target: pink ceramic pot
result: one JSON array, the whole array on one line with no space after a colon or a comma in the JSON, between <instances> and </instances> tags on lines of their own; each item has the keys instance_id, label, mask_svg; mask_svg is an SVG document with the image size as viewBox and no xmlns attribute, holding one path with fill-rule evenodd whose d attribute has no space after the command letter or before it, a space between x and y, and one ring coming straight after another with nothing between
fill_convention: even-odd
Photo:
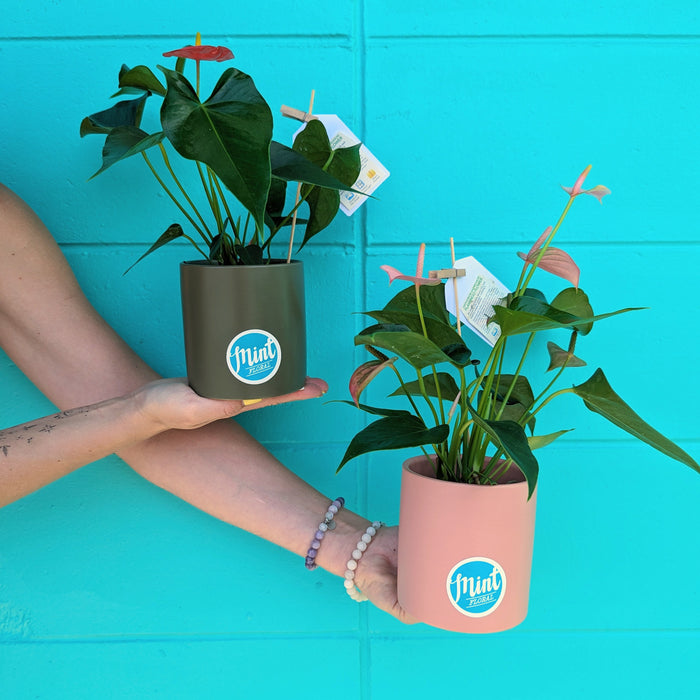
<instances>
[{"instance_id":1,"label":"pink ceramic pot","mask_svg":"<svg viewBox=\"0 0 700 700\"><path fill-rule=\"evenodd\" d=\"M527 501L527 485L518 469L514 468L505 475L503 481L516 479L517 483L486 486L447 482L435 479L433 462L422 456L406 460L403 466L401 494L398 563L398 595L400 604L415 618L430 625L450 631L474 633L498 632L514 627L523 621L527 613L535 525L536 491Z\"/></svg>"}]
</instances>

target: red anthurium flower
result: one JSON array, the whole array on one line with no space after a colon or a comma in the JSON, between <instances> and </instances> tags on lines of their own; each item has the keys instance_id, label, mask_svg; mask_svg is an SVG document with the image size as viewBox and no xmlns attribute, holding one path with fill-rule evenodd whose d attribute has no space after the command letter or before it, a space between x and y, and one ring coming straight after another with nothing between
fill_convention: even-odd
<instances>
[{"instance_id":1,"label":"red anthurium flower","mask_svg":"<svg viewBox=\"0 0 700 700\"><path fill-rule=\"evenodd\" d=\"M221 62L222 61L233 59L234 55L228 48L220 46L200 45L189 45L179 49L164 53L163 57L172 57L172 56L192 59L196 60L213 61Z\"/></svg>"},{"instance_id":2,"label":"red anthurium flower","mask_svg":"<svg viewBox=\"0 0 700 700\"><path fill-rule=\"evenodd\" d=\"M416 275L414 276L405 275L395 268L391 266L385 265L379 267L389 275L389 284L398 279L411 282L417 286L426 285L436 285L441 283L441 280L434 278L426 278L422 277L425 249L424 242L420 247L418 259Z\"/></svg>"},{"instance_id":3,"label":"red anthurium flower","mask_svg":"<svg viewBox=\"0 0 700 700\"><path fill-rule=\"evenodd\" d=\"M588 190L583 190L582 186L592 166L590 164L581 174L575 183L573 187L570 188L562 186L562 187L572 198L577 196L580 194L587 194L596 197L602 204L602 198L612 192L606 187L602 185L598 185Z\"/></svg>"},{"instance_id":4,"label":"red anthurium flower","mask_svg":"<svg viewBox=\"0 0 700 700\"><path fill-rule=\"evenodd\" d=\"M569 281L574 287L578 288L580 276L580 270L571 257L564 251L558 248L552 247L548 247L542 256L537 266L544 270ZM535 264L540 252L542 245L552 231L552 227L548 227L532 247L527 255L518 251L518 256L528 264Z\"/></svg>"}]
</instances>

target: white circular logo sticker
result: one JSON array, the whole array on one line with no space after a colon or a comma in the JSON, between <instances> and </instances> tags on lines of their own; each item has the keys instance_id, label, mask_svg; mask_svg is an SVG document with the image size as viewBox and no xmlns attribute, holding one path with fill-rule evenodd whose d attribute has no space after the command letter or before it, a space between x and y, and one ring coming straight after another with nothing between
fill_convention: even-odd
<instances>
[{"instance_id":1,"label":"white circular logo sticker","mask_svg":"<svg viewBox=\"0 0 700 700\"><path fill-rule=\"evenodd\" d=\"M496 561L483 557L475 557L463 560L454 566L447 577L446 584L447 594L453 606L461 613L470 617L484 617L493 612L500 604L504 597L506 589L506 578L504 570Z\"/></svg>"},{"instance_id":2,"label":"white circular logo sticker","mask_svg":"<svg viewBox=\"0 0 700 700\"><path fill-rule=\"evenodd\" d=\"M281 347L275 336L263 330L257 329L250 329L239 334L233 338L228 347L226 355L227 364L230 371L238 380L246 384L255 385L265 383L275 376L281 364Z\"/></svg>"}]
</instances>

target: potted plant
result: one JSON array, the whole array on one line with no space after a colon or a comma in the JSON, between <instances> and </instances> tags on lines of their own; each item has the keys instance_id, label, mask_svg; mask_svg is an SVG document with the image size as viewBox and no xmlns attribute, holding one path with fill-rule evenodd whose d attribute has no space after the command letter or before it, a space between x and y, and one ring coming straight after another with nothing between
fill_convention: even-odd
<instances>
[{"instance_id":1,"label":"potted plant","mask_svg":"<svg viewBox=\"0 0 700 700\"><path fill-rule=\"evenodd\" d=\"M411 282L380 310L365 312L374 322L355 337L355 344L365 346L375 358L362 364L350 378L351 404L378 418L352 438L338 469L357 456L376 450L421 447L422 453L403 464L400 515L398 587L400 603L413 617L438 627L461 632L495 632L518 625L526 616L533 543L538 466L534 451L548 445L568 431L540 434L536 428L540 411L568 393L580 397L585 406L668 456L700 471L697 461L646 423L614 392L601 368L583 382L559 388L558 381L566 371L587 364L578 356L577 343L597 322L634 308L596 315L578 282L579 270L569 255L551 244L575 199L584 193L600 199L610 191L601 186L583 190L590 165L567 192L570 198L555 226L548 228L527 254L518 253L525 263L515 288L489 307L488 328L498 332L488 355L482 362L475 358L458 332L447 308L460 309L460 323L467 304L453 289L459 273L454 267L423 277L423 245L415 277L383 265L390 279ZM391 396L400 397L408 408L382 408L359 403L361 393L378 374L389 367L399 383ZM549 365L538 382L525 377L526 360L538 336L556 332L569 337L562 346L548 339ZM571 283L550 301L530 283L538 268L559 276ZM405 379L398 367L405 365L413 376ZM506 346L518 346L517 353L506 353Z\"/></svg>"},{"instance_id":2,"label":"potted plant","mask_svg":"<svg viewBox=\"0 0 700 700\"><path fill-rule=\"evenodd\" d=\"M173 69L158 65L162 78L145 65L120 68L116 97L126 97L109 108L84 118L79 133L105 135L100 173L124 159L139 155L187 222L171 224L139 260L175 239L185 238L195 247L201 259L182 262L180 272L188 379L198 393L213 398L255 399L290 392L303 386L306 374L306 354L303 265L292 257L292 236L286 259L273 257L272 245L283 228L306 225L300 248L331 223L339 209L340 191L351 189L360 171L359 145L333 150L322 122L313 119L296 137L292 148L272 140L273 122L271 110L249 75L231 66L222 72L208 98L200 100L200 62L227 61L234 57L226 47L202 45L198 34L196 44L163 54L177 59ZM161 98L158 128L150 133L141 126L145 107L153 98ZM175 157L194 170L197 193L188 190L189 181L176 172ZM195 61L195 85L184 75L187 60ZM287 184L298 182L297 198L287 205ZM296 215L305 202L309 214L304 220Z\"/></svg>"}]
</instances>

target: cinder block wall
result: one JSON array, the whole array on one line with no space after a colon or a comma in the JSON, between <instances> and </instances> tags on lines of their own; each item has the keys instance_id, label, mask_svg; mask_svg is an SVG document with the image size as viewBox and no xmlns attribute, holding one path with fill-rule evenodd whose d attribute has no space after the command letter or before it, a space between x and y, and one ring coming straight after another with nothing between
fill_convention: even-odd
<instances>
[{"instance_id":1,"label":"cinder block wall","mask_svg":"<svg viewBox=\"0 0 700 700\"><path fill-rule=\"evenodd\" d=\"M140 162L125 162L88 184L99 163L99 139L78 139L80 118L107 105L121 63L157 65L163 52L191 42L198 29L206 42L231 46L238 67L251 74L276 113L281 104L305 108L313 87L316 113L338 112L392 172L391 178L354 219L341 218L303 252L307 277L310 373L327 378L332 399L346 398L347 377L364 356L351 342L362 320L352 312L380 306L390 297L381 263L411 271L420 241L428 243L428 265L445 266L452 235L459 256L473 254L508 284L518 272L517 258L559 214L566 200L558 185L570 185L589 162L595 166L588 182L606 184L613 192L602 207L594 200L578 201L558 241L582 267L581 284L599 313L633 305L650 309L603 322L578 348L593 367L602 365L616 390L649 421L698 457L697 287L700 252L697 226L700 12L692 1L623 3L443 2L433 8L413 0L312 3L266 0L246 6L212 0L202 9L180 0L150 3L125 0L110 10L70 0L50 3L31 1L4 6L0 40L0 158L3 180L34 206L54 233L93 303L139 353L166 375L183 375L177 265L190 251L174 244L122 277L122 273L176 217ZM459 636L421 626L405 627L369 606L357 606L344 595L340 581L322 572L307 573L298 558L212 519L140 479L116 458L108 458L0 511L0 698L302 698L332 695L377 700L425 691L433 697L465 693L500 698L696 698L700 624L697 509L700 477L630 439L572 402L548 418L547 428L578 428L543 455L530 615L517 630L488 637ZM360 460L335 477L335 466L362 419L348 407L320 402L266 411L245 422L287 465L332 497L343 493L354 510L396 522L402 454L384 453ZM4 355L0 355L1 423L8 426L53 410ZM287 142L296 125L278 119L276 138Z\"/></svg>"}]
</instances>

